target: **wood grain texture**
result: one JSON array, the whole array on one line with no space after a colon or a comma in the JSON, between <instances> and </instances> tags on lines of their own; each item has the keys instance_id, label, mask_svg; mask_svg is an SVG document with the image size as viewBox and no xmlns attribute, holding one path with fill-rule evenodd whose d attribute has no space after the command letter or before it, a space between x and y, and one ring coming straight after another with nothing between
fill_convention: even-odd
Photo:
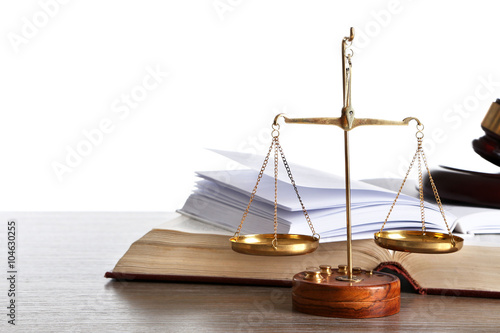
<instances>
[{"instance_id":1,"label":"wood grain texture","mask_svg":"<svg viewBox=\"0 0 500 333\"><path fill-rule=\"evenodd\" d=\"M363 271L355 276L362 280L356 283L343 282L335 279L343 274L339 274L335 269L331 275L322 274L322 282L307 280L305 272L297 273L293 279L292 296L293 308L298 311L309 314L321 316L347 318L374 318L393 315L400 311L400 283L398 278L388 274L376 272L372 274Z\"/></svg>"},{"instance_id":2,"label":"wood grain texture","mask_svg":"<svg viewBox=\"0 0 500 333\"><path fill-rule=\"evenodd\" d=\"M291 288L179 283L132 282L104 279L103 274L114 266L133 241L141 237L153 227L169 218L168 214L150 213L0 213L0 240L4 243L7 219L15 218L19 225L19 269L18 324L14 329L7 324L4 313L0 318L0 331L39 332L292 332L327 332L338 331L361 332L386 330L391 331L417 332L428 331L497 331L500 324L500 300L468 297L433 296L401 293L401 311L393 316L371 319L341 319L308 315L292 310ZM5 302L6 283L2 277L0 285L0 302Z\"/></svg>"}]
</instances>

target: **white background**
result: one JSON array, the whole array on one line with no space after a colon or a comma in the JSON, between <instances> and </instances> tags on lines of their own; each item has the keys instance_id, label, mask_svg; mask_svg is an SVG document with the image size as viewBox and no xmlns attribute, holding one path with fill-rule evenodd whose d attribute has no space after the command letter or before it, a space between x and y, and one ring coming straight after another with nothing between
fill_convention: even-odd
<instances>
[{"instance_id":1,"label":"white background","mask_svg":"<svg viewBox=\"0 0 500 333\"><path fill-rule=\"evenodd\" d=\"M226 168L228 161L205 150L209 148L265 153L269 144L270 125L275 114L283 112L295 117L339 116L342 103L340 41L355 26L357 45L353 59L353 105L357 116L401 120L408 116L418 117L425 125L427 156L432 165L449 164L459 167L482 169L486 163L472 151L471 141L482 135L480 123L491 103L500 96L500 1L259 1L255 0L151 1L5 1L0 4L1 40L0 47L0 209L9 211L92 210L115 211L170 211L180 208L192 189L196 170ZM413 123L410 127L359 128L352 132L352 178L401 177L416 146ZM283 125L281 142L290 161L339 174L343 173L342 131L334 127ZM147 68L168 72L168 76L125 116L113 107L123 94L129 94L140 85L148 74ZM114 125L73 168L58 177L53 165L66 164L67 151L86 144L84 132L96 129L105 118Z\"/></svg>"}]
</instances>

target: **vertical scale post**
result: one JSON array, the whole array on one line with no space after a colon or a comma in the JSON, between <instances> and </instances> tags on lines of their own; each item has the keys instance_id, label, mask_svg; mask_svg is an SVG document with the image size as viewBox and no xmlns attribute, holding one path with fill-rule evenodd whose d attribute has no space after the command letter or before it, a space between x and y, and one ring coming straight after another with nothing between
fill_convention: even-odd
<instances>
[{"instance_id":1,"label":"vertical scale post","mask_svg":"<svg viewBox=\"0 0 500 333\"><path fill-rule=\"evenodd\" d=\"M347 278L349 281L353 281L352 268L352 242L351 219L351 199L350 176L350 171L349 148L349 132L344 130L344 139L345 161L345 176L346 210L347 248Z\"/></svg>"},{"instance_id":2,"label":"vertical scale post","mask_svg":"<svg viewBox=\"0 0 500 333\"><path fill-rule=\"evenodd\" d=\"M351 200L350 177L349 141L349 133L347 129L344 129L344 140L345 162L345 180L346 202L346 223L347 245L347 280L352 280L352 245L351 210ZM342 112L342 116L348 118L349 115L354 115L350 105L351 99L351 68L345 65L347 42L350 40L351 44L354 37L354 29L351 28L350 33L350 37L343 40L342 43L343 89L344 99L344 106ZM349 60L349 66L350 64L350 58Z\"/></svg>"},{"instance_id":3,"label":"vertical scale post","mask_svg":"<svg viewBox=\"0 0 500 333\"><path fill-rule=\"evenodd\" d=\"M346 282L350 285L355 282L359 283L368 276L354 276L353 272L357 273L353 266L352 249L351 193L350 174L350 161L349 132L353 129L360 126L375 125L407 125L411 120L415 120L420 123L415 117L408 117L401 121L397 121L367 118L355 118L355 113L351 103L351 90L352 68L351 57L354 55L351 46L354 39L354 29L351 27L349 37L344 37L341 44L342 62L343 94L343 105L340 118L321 117L317 118L290 118L281 114L275 117L275 123L278 116L282 116L286 123L328 125L339 126L344 132L345 173L346 218L347 254L347 265L338 265L343 267L338 271L343 275L335 277L335 280Z\"/></svg>"},{"instance_id":4,"label":"vertical scale post","mask_svg":"<svg viewBox=\"0 0 500 333\"><path fill-rule=\"evenodd\" d=\"M293 308L301 312L321 316L347 318L373 318L391 315L399 312L400 306L400 283L398 278L386 273L376 272L353 268L352 245L350 162L349 131L359 126L376 125L408 125L409 121L416 118L406 118L402 121L396 121L368 118L355 118L355 113L351 105L351 87L352 69L351 58L353 54L350 47L354 38L354 29L351 27L350 36L342 39L343 106L340 118L292 118L284 117L285 123L332 125L340 127L344 132L345 176L346 216L347 254L347 268L340 264L338 270L323 271L321 265L317 275L312 275L310 271L297 273L293 278L292 296Z\"/></svg>"},{"instance_id":5,"label":"vertical scale post","mask_svg":"<svg viewBox=\"0 0 500 333\"><path fill-rule=\"evenodd\" d=\"M352 252L352 237L351 214L351 197L350 174L349 143L349 131L352 127L354 118L354 111L351 106L351 63L350 58L352 54L347 54L347 50L350 46L354 38L354 30L352 27L350 31L350 36L343 39L341 48L342 52L342 63L343 85L343 105L341 118L342 118L344 133L345 170L345 185L346 207L346 223L347 245L347 275L345 276L338 277L338 280L352 282L357 282L360 280L353 277ZM346 66L346 57L349 63Z\"/></svg>"}]
</instances>

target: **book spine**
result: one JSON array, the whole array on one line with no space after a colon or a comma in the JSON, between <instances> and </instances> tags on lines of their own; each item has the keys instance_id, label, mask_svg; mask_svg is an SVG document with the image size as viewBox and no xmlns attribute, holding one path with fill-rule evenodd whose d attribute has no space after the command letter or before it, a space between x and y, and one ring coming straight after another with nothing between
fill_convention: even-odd
<instances>
[{"instance_id":1,"label":"book spine","mask_svg":"<svg viewBox=\"0 0 500 333\"><path fill-rule=\"evenodd\" d=\"M111 278L122 281L140 281L144 282L148 281L159 282L202 283L240 285L271 286L280 287L292 287L292 280L255 279L249 278L220 277L206 276L163 275L155 274L136 274L113 272L106 272L104 277ZM469 297L494 298L500 299L500 292L493 291L475 290L448 289L428 288L422 288L400 264L396 262L385 262L378 265L374 270L377 271L388 270L398 274L408 281L415 291L423 295L433 295L450 296Z\"/></svg>"},{"instance_id":2,"label":"book spine","mask_svg":"<svg viewBox=\"0 0 500 333\"><path fill-rule=\"evenodd\" d=\"M171 282L194 283L226 284L237 285L248 285L265 286L288 287L292 287L292 280L259 279L245 278L225 277L203 276L170 275L144 274L134 274L114 272L106 272L104 277L109 278L113 278L117 280L130 281L160 281Z\"/></svg>"},{"instance_id":3,"label":"book spine","mask_svg":"<svg viewBox=\"0 0 500 333\"><path fill-rule=\"evenodd\" d=\"M446 289L426 288L428 289L423 289L424 293L422 294L433 295L449 296L468 297L492 298L500 299L500 292L490 291L472 290L450 289Z\"/></svg>"},{"instance_id":4,"label":"book spine","mask_svg":"<svg viewBox=\"0 0 500 333\"><path fill-rule=\"evenodd\" d=\"M414 289L416 291L421 294L425 294L424 288L421 287L416 280L414 280L404 267L399 263L397 262L383 262L378 265L374 270L375 271L381 271L385 269L396 273L403 277Z\"/></svg>"}]
</instances>

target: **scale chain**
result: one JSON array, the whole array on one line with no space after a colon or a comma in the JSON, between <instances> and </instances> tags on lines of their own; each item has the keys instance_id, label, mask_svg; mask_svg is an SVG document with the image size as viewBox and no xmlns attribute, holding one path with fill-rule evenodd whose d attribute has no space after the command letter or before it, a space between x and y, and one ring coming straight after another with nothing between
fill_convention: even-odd
<instances>
[{"instance_id":1,"label":"scale chain","mask_svg":"<svg viewBox=\"0 0 500 333\"><path fill-rule=\"evenodd\" d=\"M417 156L418 160L418 173L419 189L420 211L421 214L422 232L425 236L426 229L425 222L425 220L424 199L422 174L421 157L423 151L422 146L422 138L418 138Z\"/></svg>"},{"instance_id":2,"label":"scale chain","mask_svg":"<svg viewBox=\"0 0 500 333\"><path fill-rule=\"evenodd\" d=\"M454 247L456 243L453 235L447 222L441 200L436 187L433 179L430 172L426 158L425 154L422 149L421 155L422 153L422 158L427 171L435 199L446 226L448 232L451 238L451 243L452 243Z\"/></svg>"},{"instance_id":3,"label":"scale chain","mask_svg":"<svg viewBox=\"0 0 500 333\"><path fill-rule=\"evenodd\" d=\"M233 237L234 237L238 238L246 218L249 212L250 207L253 201L257 191L257 188L263 175L264 171L267 166L269 160L270 154L274 145L274 140L273 140L269 148L266 156L258 176L256 184L251 193L250 199L242 218L242 219Z\"/></svg>"},{"instance_id":4,"label":"scale chain","mask_svg":"<svg viewBox=\"0 0 500 333\"><path fill-rule=\"evenodd\" d=\"M422 161L427 171L435 199L451 239L452 246L455 246L456 242L447 222L440 198L429 168L427 161L422 145L422 140L424 136L423 132L423 125L417 125L417 131L416 136L418 144L417 149L411 161L407 172L389 211L389 212L380 230L382 232L398 199L407 180L409 174L417 158L418 160L419 195L422 226L422 231L424 235L426 231L425 222L424 200L422 172Z\"/></svg>"},{"instance_id":5,"label":"scale chain","mask_svg":"<svg viewBox=\"0 0 500 333\"><path fill-rule=\"evenodd\" d=\"M278 137L279 135L279 130L277 136L273 136L274 154L274 238L272 242L272 247L276 250L278 245L277 232L277 227L278 223L277 218L277 209L278 205L277 200L278 178L278 151L279 141Z\"/></svg>"},{"instance_id":6,"label":"scale chain","mask_svg":"<svg viewBox=\"0 0 500 333\"><path fill-rule=\"evenodd\" d=\"M412 159L408 170L405 176L396 196L393 202L386 218L380 230L380 232L382 232L392 212L406 182L410 172L416 159L418 154L418 150L417 150Z\"/></svg>"},{"instance_id":7,"label":"scale chain","mask_svg":"<svg viewBox=\"0 0 500 333\"><path fill-rule=\"evenodd\" d=\"M295 182L293 177L288 163L286 159L282 148L280 144L278 142L278 148L280 152L282 159L284 165L288 176L295 191L297 197L301 205L302 210L307 222L314 237L319 239L320 235L316 233L314 227L307 211L300 196Z\"/></svg>"},{"instance_id":8,"label":"scale chain","mask_svg":"<svg viewBox=\"0 0 500 333\"><path fill-rule=\"evenodd\" d=\"M289 164L286 159L282 148L279 142L279 124L273 124L272 126L273 130L271 134L272 138L272 141L267 153L265 159L258 175L256 184L251 193L249 202L242 217L241 221L233 237L238 238L249 211L250 207L255 197L259 183L262 178L270 158L272 152L274 147L274 154L273 158L274 166L274 220L273 218L274 232L272 246L276 251L278 244L278 192L278 179L279 157L280 155L281 157L289 178L299 201L304 215L315 240L319 240L320 235L316 233L308 213L299 194L297 187L292 175Z\"/></svg>"}]
</instances>

